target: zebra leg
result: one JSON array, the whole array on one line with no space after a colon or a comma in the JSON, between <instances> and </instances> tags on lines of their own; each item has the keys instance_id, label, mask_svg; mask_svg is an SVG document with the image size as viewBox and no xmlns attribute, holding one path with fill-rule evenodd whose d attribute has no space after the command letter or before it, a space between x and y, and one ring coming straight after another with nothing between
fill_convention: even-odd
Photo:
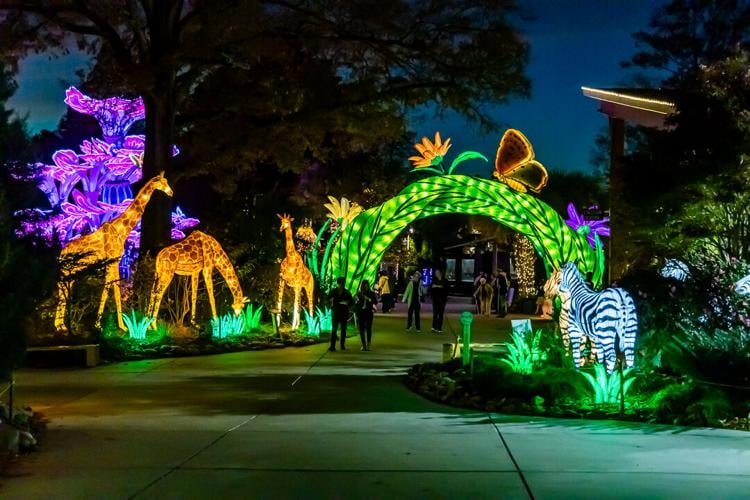
<instances>
[{"instance_id":1,"label":"zebra leg","mask_svg":"<svg viewBox=\"0 0 750 500\"><path fill-rule=\"evenodd\" d=\"M568 330L571 348L572 357L573 357L574 366L577 370L581 365L581 357L580 353L581 343L581 334L571 329Z\"/></svg>"},{"instance_id":2,"label":"zebra leg","mask_svg":"<svg viewBox=\"0 0 750 500\"><path fill-rule=\"evenodd\" d=\"M591 360L592 364L595 361L600 364L604 364L604 350L602 346L598 345L596 341L592 339L591 342Z\"/></svg>"},{"instance_id":3,"label":"zebra leg","mask_svg":"<svg viewBox=\"0 0 750 500\"><path fill-rule=\"evenodd\" d=\"M615 349L614 344L610 344L606 349L604 354L606 366L607 373L610 374L613 372L615 367L617 358Z\"/></svg>"}]
</instances>

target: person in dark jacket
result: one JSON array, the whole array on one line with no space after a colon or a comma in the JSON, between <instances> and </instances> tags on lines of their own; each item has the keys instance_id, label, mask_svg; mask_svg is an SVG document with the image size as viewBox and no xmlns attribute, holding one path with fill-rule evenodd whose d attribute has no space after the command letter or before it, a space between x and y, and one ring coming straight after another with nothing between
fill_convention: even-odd
<instances>
[{"instance_id":1,"label":"person in dark jacket","mask_svg":"<svg viewBox=\"0 0 750 500\"><path fill-rule=\"evenodd\" d=\"M444 317L444 313L447 301L448 285L441 270L435 270L434 277L431 287L431 292L433 311L432 331L436 333L442 333L442 329Z\"/></svg>"},{"instance_id":2,"label":"person in dark jacket","mask_svg":"<svg viewBox=\"0 0 750 500\"><path fill-rule=\"evenodd\" d=\"M330 293L330 300L332 311L332 327L329 351L336 351L336 346L337 330L340 325L341 331L340 347L342 351L345 350L345 345L347 330L347 325L349 314L349 309L353 302L353 298L351 294L345 287L345 278L339 277L337 280L337 287Z\"/></svg>"},{"instance_id":3,"label":"person in dark jacket","mask_svg":"<svg viewBox=\"0 0 750 500\"><path fill-rule=\"evenodd\" d=\"M425 293L424 287L421 283L421 275L419 272L415 272L408 283L402 298L403 303L408 304L407 321L407 331L412 331L412 321L414 321L416 332L421 332L420 322L421 300Z\"/></svg>"},{"instance_id":4,"label":"person in dark jacket","mask_svg":"<svg viewBox=\"0 0 750 500\"><path fill-rule=\"evenodd\" d=\"M377 301L375 293L370 288L369 280L363 280L356 296L355 310L357 315L357 319L362 347L361 348L362 351L368 351L370 348L372 337L373 309Z\"/></svg>"}]
</instances>

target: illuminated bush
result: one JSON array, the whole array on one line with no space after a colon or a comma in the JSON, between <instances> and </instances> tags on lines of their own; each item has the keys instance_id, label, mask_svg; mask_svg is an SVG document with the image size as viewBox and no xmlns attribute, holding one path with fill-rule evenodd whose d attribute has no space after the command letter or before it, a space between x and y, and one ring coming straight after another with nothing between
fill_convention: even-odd
<instances>
[{"instance_id":1,"label":"illuminated bush","mask_svg":"<svg viewBox=\"0 0 750 500\"><path fill-rule=\"evenodd\" d=\"M330 307L324 306L321 308L319 305L316 309L316 317L318 321L320 332L332 332L332 311Z\"/></svg>"},{"instance_id":2,"label":"illuminated bush","mask_svg":"<svg viewBox=\"0 0 750 500\"><path fill-rule=\"evenodd\" d=\"M245 320L243 314L237 315L231 312L211 320L212 335L216 338L223 339L232 336L242 335L245 330Z\"/></svg>"},{"instance_id":3,"label":"illuminated bush","mask_svg":"<svg viewBox=\"0 0 750 500\"><path fill-rule=\"evenodd\" d=\"M145 340L148 328L154 320L139 313L137 314L135 310L131 310L130 314L122 313L122 318L127 330L129 337L136 340Z\"/></svg>"},{"instance_id":4,"label":"illuminated bush","mask_svg":"<svg viewBox=\"0 0 750 500\"><path fill-rule=\"evenodd\" d=\"M320 322L319 318L317 314L312 315L305 309L303 310L306 324L306 334L309 336L319 336L321 331Z\"/></svg>"},{"instance_id":5,"label":"illuminated bush","mask_svg":"<svg viewBox=\"0 0 750 500\"><path fill-rule=\"evenodd\" d=\"M585 372L580 372L589 383L594 393L595 404L607 404L619 402L620 392L620 375L617 370L608 375L605 366L598 363L594 365L595 376ZM624 398L635 379L635 376L629 377L632 373L633 369L624 369L622 375L624 381L622 385L622 393Z\"/></svg>"},{"instance_id":6,"label":"illuminated bush","mask_svg":"<svg viewBox=\"0 0 750 500\"><path fill-rule=\"evenodd\" d=\"M261 314L263 307L262 305L247 304L243 312L240 316L242 316L244 321L244 328L243 333L252 333L258 331L260 327Z\"/></svg>"},{"instance_id":7,"label":"illuminated bush","mask_svg":"<svg viewBox=\"0 0 750 500\"><path fill-rule=\"evenodd\" d=\"M509 366L514 373L529 375L533 372L535 365L541 361L542 355L539 345L542 334L541 330L526 335L518 332L512 332L513 343L506 343L508 351L501 361Z\"/></svg>"}]
</instances>

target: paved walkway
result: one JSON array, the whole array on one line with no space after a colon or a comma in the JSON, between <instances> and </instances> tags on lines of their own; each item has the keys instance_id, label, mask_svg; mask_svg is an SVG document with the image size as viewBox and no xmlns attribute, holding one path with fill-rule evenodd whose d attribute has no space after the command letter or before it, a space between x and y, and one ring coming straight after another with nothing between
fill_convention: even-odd
<instances>
[{"instance_id":1,"label":"paved walkway","mask_svg":"<svg viewBox=\"0 0 750 500\"><path fill-rule=\"evenodd\" d=\"M350 337L347 352L327 353L324 346L125 363L80 370L24 371L18 374L18 400L46 413L51 420L42 451L27 458L20 477L2 479L1 499L70 498L472 498L747 498L750 494L750 433L703 429L686 429L607 422L569 421L492 415L436 405L410 392L402 383L403 371L416 362L439 359L444 336L405 333L400 315L377 316L373 352L360 352L357 338ZM500 337L507 324L485 319L477 324L485 338Z\"/></svg>"}]
</instances>

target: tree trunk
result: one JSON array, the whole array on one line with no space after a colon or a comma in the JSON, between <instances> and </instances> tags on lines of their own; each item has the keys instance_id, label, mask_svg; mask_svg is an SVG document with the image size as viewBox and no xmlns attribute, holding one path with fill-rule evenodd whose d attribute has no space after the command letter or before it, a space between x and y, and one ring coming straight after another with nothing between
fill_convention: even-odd
<instances>
[{"instance_id":1,"label":"tree trunk","mask_svg":"<svg viewBox=\"0 0 750 500\"><path fill-rule=\"evenodd\" d=\"M163 171L168 179L172 171L172 151L174 136L174 121L176 90L176 71L171 58L174 44L177 38L175 33L181 2L160 0L151 5L147 12L150 42L149 53L149 61L153 70L151 87L144 97L146 110L146 145L143 166L143 180L148 180ZM170 243L170 227L171 199L160 191L155 191L143 215L140 247L142 255L154 252Z\"/></svg>"},{"instance_id":2,"label":"tree trunk","mask_svg":"<svg viewBox=\"0 0 750 500\"><path fill-rule=\"evenodd\" d=\"M163 171L168 179L171 172L172 150L174 130L174 120L173 97L174 78L171 74L171 88L145 97L146 115L146 145L143 166L143 180L146 181L159 174ZM152 253L170 243L170 229L171 199L161 191L155 191L143 215L140 247L142 254Z\"/></svg>"}]
</instances>

